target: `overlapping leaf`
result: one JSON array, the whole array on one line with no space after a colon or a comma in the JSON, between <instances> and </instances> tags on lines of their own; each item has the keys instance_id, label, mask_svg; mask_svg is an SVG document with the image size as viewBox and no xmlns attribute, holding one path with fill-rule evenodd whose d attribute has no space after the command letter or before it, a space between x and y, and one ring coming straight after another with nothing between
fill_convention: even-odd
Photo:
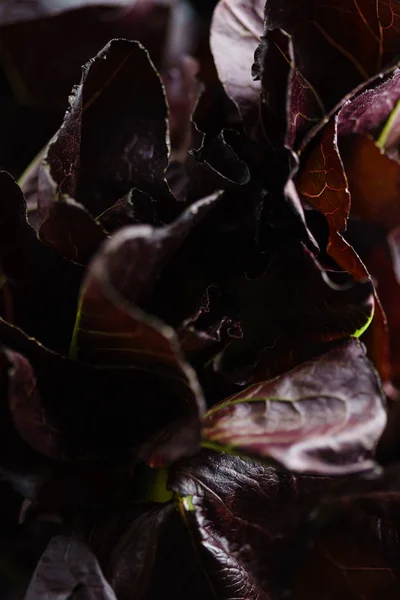
<instances>
[{"instance_id":1,"label":"overlapping leaf","mask_svg":"<svg viewBox=\"0 0 400 600\"><path fill-rule=\"evenodd\" d=\"M387 598L397 598L400 588L400 575L398 566L399 554L398 538L400 525L399 518L399 487L398 464L386 472L384 477L369 481L358 481L358 485L350 484L349 488L321 505L319 512L320 529L310 551L305 554L292 588L294 599L339 597L347 600L362 596L368 600L376 600L383 592ZM310 575L314 583L310 587Z\"/></svg>"},{"instance_id":2,"label":"overlapping leaf","mask_svg":"<svg viewBox=\"0 0 400 600\"><path fill-rule=\"evenodd\" d=\"M10 175L1 171L0 176L0 232L1 290L0 299L1 317L14 324L53 349L62 352L67 351L74 320L76 305L76 299L82 276L82 270L79 266L66 261L37 239L34 231L27 221L26 204L20 189Z\"/></svg>"},{"instance_id":3,"label":"overlapping leaf","mask_svg":"<svg viewBox=\"0 0 400 600\"><path fill-rule=\"evenodd\" d=\"M129 600L133 596L138 599L156 600L167 586L176 599L182 600L189 595L195 599L208 598L210 593L207 577L200 564L189 533L172 503L164 503L131 506L117 514L109 512L98 514L93 530L90 543L104 567L104 571L110 582L119 600Z\"/></svg>"},{"instance_id":4,"label":"overlapping leaf","mask_svg":"<svg viewBox=\"0 0 400 600\"><path fill-rule=\"evenodd\" d=\"M113 38L123 38L141 41L150 52L153 61L159 66L164 62L168 44L167 38L171 22L173 1L153 0L112 0L61 2L44 3L37 1L14 0L6 3L2 2L0 23L1 31L0 57L7 69L7 73L16 96L24 104L44 107L48 110L66 110L68 95L72 87L79 79L82 66ZM71 44L71 31L75 33ZM174 44L179 47L179 38Z\"/></svg>"},{"instance_id":5,"label":"overlapping leaf","mask_svg":"<svg viewBox=\"0 0 400 600\"><path fill-rule=\"evenodd\" d=\"M104 237L101 227L93 220L108 210L134 187L162 198L165 208L164 214L157 215L162 221L174 201L164 181L164 172L168 164L167 133L167 111L162 85L146 51L137 43L124 40L113 40L94 59L85 65L80 85L73 91L63 125L49 146L39 176L39 192L38 201L41 224L39 231L42 238L67 257L77 261L85 261Z\"/></svg>"},{"instance_id":6,"label":"overlapping leaf","mask_svg":"<svg viewBox=\"0 0 400 600\"><path fill-rule=\"evenodd\" d=\"M264 0L222 0L218 5L214 13L210 39L211 47L218 71L219 77L228 95L236 104L245 120L253 123L258 120L258 106L260 90L260 84L252 80L251 67L253 63L255 51L259 43L259 39L263 32L263 14Z\"/></svg>"},{"instance_id":7,"label":"overlapping leaf","mask_svg":"<svg viewBox=\"0 0 400 600\"><path fill-rule=\"evenodd\" d=\"M267 0L265 7L265 20L267 30L279 28L292 35L295 61L302 74L319 96L327 113L347 94L362 83L380 72L398 57L399 50L398 33L400 25L397 1L390 2L364 0L348 4L346 1L335 1L321 2L317 0L295 2L291 0Z\"/></svg>"},{"instance_id":8,"label":"overlapping leaf","mask_svg":"<svg viewBox=\"0 0 400 600\"><path fill-rule=\"evenodd\" d=\"M376 374L366 358L360 342L354 340L275 379L259 383L242 391L212 408L204 419L203 434L205 442L217 447L273 459L295 472L313 472L323 474L343 474L365 470L373 467L372 454L386 423L385 411L382 394Z\"/></svg>"},{"instance_id":9,"label":"overlapping leaf","mask_svg":"<svg viewBox=\"0 0 400 600\"><path fill-rule=\"evenodd\" d=\"M338 272L325 272L307 249L301 244L288 242L285 247L280 247L272 256L262 276L252 280L247 279L235 282L241 309L239 314L242 322L243 339L233 340L218 359L218 368L243 383L255 381L253 372L250 380L239 375L243 368L259 363L256 380L261 381L279 374L316 355L312 353L315 343L319 352L321 342L329 342L361 334L371 321L374 311L373 287L370 281L355 282L346 274ZM311 354L301 357L305 347ZM274 371L274 362L279 365L280 370Z\"/></svg>"},{"instance_id":10,"label":"overlapping leaf","mask_svg":"<svg viewBox=\"0 0 400 600\"><path fill-rule=\"evenodd\" d=\"M190 461L176 466L171 474L171 487L179 496L181 511L196 545L200 561L207 574L212 590L209 597L246 599L251 598L268 599L290 590L292 573L303 551L301 540L298 536L307 516L322 496L330 490L332 483L328 478L296 477L290 474L280 473L271 467L267 467L229 455L210 452L204 452Z\"/></svg>"},{"instance_id":11,"label":"overlapping leaf","mask_svg":"<svg viewBox=\"0 0 400 600\"><path fill-rule=\"evenodd\" d=\"M291 150L298 148L304 136L312 126L317 126L324 115L324 108L317 93L305 78L296 65L292 38L283 29L267 29L255 54L256 61L253 67L253 75L261 80L261 121L260 125L263 135L274 145L277 150L284 145Z\"/></svg>"},{"instance_id":12,"label":"overlapping leaf","mask_svg":"<svg viewBox=\"0 0 400 600\"><path fill-rule=\"evenodd\" d=\"M358 279L369 275L353 248L343 238L350 214L378 224L388 229L397 224L397 191L398 165L382 152L382 144L395 151L395 125L390 116L395 109L398 98L398 70L382 82L356 95L346 102L336 117L332 118L318 135L301 165L297 185L303 199L326 216L330 232L328 252L341 267L350 272ZM377 308L373 326L374 341L371 346L371 353L384 379L390 379L386 320L377 296ZM386 138L379 147L367 134Z\"/></svg>"},{"instance_id":13,"label":"overlapping leaf","mask_svg":"<svg viewBox=\"0 0 400 600\"><path fill-rule=\"evenodd\" d=\"M116 597L110 585L106 580L96 559L85 544L79 540L60 535L51 539L37 566L25 596L26 600L38 600L45 597L51 600L73 600L116 600Z\"/></svg>"},{"instance_id":14,"label":"overlapping leaf","mask_svg":"<svg viewBox=\"0 0 400 600\"><path fill-rule=\"evenodd\" d=\"M134 226L121 230L103 248L90 265L83 285L71 350L72 357L97 368L118 369L128 377L132 376L136 386L142 385L143 393L138 395L138 409L143 400L141 394L150 394L153 410L159 411L158 417L170 422L173 433L163 432L167 438L172 435L174 449L170 449L172 459L181 453L180 445L196 448L199 425L198 417L203 408L203 399L194 371L185 362L181 354L177 337L172 328L155 318L145 314L138 307L151 292L162 270L196 224L212 208L218 198L218 194L192 205L172 226L158 229L141 226ZM157 391L145 392L147 379L157 386ZM179 421L179 410L187 421L185 426Z\"/></svg>"}]
</instances>

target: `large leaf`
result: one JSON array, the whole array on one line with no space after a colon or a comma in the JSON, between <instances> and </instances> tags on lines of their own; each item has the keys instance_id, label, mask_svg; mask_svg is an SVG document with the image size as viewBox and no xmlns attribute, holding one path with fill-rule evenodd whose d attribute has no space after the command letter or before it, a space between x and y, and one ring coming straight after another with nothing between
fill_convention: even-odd
<instances>
[{"instance_id":1,"label":"large leaf","mask_svg":"<svg viewBox=\"0 0 400 600\"><path fill-rule=\"evenodd\" d=\"M71 350L73 356L90 364L122 365L130 362L130 353L136 353L136 361L143 364L148 360L157 365L157 352L152 355L147 344L143 345L141 357L141 343L136 335L130 336L129 333L136 330L136 320L142 317L135 317L135 305L142 304L153 290L162 272L195 226L202 220L218 201L221 194L217 193L207 198L199 201L186 210L179 219L168 226L157 228L146 226L131 226L123 229L104 245L88 269L87 275L82 287L80 303ZM172 345L173 335L169 328L164 326ZM126 357L122 350L126 347ZM128 315L132 309L132 318ZM123 324L126 319L126 328Z\"/></svg>"},{"instance_id":2,"label":"large leaf","mask_svg":"<svg viewBox=\"0 0 400 600\"><path fill-rule=\"evenodd\" d=\"M136 304L142 304L152 290L163 269L192 229L210 210L218 199L217 194L191 206L177 221L167 227L158 229L142 226L132 226L122 230L106 243L90 265L82 287L77 319L71 347L71 355L84 363L98 368L116 369L141 376L144 386L146 377L162 389L169 390L169 397L153 399L153 410L158 410L167 420L169 412L171 426L176 429L172 437L181 436L189 446L196 448L198 428L198 415L203 409L202 395L194 372L183 359L176 334L169 326L139 310ZM191 427L183 427L172 407L177 401L190 423ZM180 444L175 440L176 448Z\"/></svg>"},{"instance_id":3,"label":"large leaf","mask_svg":"<svg viewBox=\"0 0 400 600\"><path fill-rule=\"evenodd\" d=\"M258 364L255 381L261 381L286 371L296 365L317 355L320 351L320 344L361 334L368 326L374 313L373 287L370 281L356 282L346 273L325 271L310 252L301 244L287 242L284 247L280 246L272 255L263 274L255 279L238 278L231 284L240 306L239 316L242 322L243 339L232 340L217 361L218 369L234 377L237 382L244 383L253 382L255 373L250 371L250 380L245 373L245 367Z\"/></svg>"},{"instance_id":4,"label":"large leaf","mask_svg":"<svg viewBox=\"0 0 400 600\"><path fill-rule=\"evenodd\" d=\"M260 140L264 139L280 150L285 142L290 149L297 145L302 134L306 131L324 115L324 109L318 96L296 66L292 41L284 29L267 27L264 34L264 21L263 14L265 2L261 0L253 0L249 3L242 0L221 0L215 9L211 30L210 42L219 77L228 95L238 107L245 124L250 134ZM225 52L227 47L235 48L235 54Z\"/></svg>"},{"instance_id":5,"label":"large leaf","mask_svg":"<svg viewBox=\"0 0 400 600\"><path fill-rule=\"evenodd\" d=\"M368 106L361 98L369 93L365 92L354 100L354 111L349 110L353 103L351 100L340 112L329 121L312 142L312 146L301 164L296 182L297 188L304 202L321 212L327 219L329 230L328 253L342 269L352 274L356 280L364 280L370 278L369 272L354 249L343 236L350 213L351 202L358 201L350 194L349 184L339 150L338 139L338 128L353 123L361 127L362 118L360 113ZM375 312L372 324L372 342L369 346L370 353L383 379L387 381L391 377L388 351L389 345L386 318L379 298L375 289ZM383 104L386 95L383 90L382 96L375 93L374 98L380 98ZM350 139L350 151L348 160L353 160L353 146ZM358 169L362 169L359 155L355 160ZM373 205L377 196L371 195ZM356 186L363 185L363 181L357 182ZM374 180L372 185L378 185L373 175ZM366 116L364 123L370 123ZM352 204L352 213L356 212Z\"/></svg>"},{"instance_id":6,"label":"large leaf","mask_svg":"<svg viewBox=\"0 0 400 600\"><path fill-rule=\"evenodd\" d=\"M65 260L40 241L27 221L26 204L21 190L9 174L0 172L0 267L2 280L0 294L0 316L19 327L48 346L60 352L67 351L72 330L76 306L76 300L82 276L82 269L77 265Z\"/></svg>"},{"instance_id":7,"label":"large leaf","mask_svg":"<svg viewBox=\"0 0 400 600\"><path fill-rule=\"evenodd\" d=\"M331 119L319 133L302 161L297 181L298 188L303 200L324 214L328 220L329 232L328 254L344 269L351 273L358 279L368 277L368 271L354 250L343 237L350 214L377 223L388 230L398 222L397 207L398 164L383 153L382 148L395 147L396 127L390 112L395 113L399 93L398 70L382 82L363 91L347 101L337 115ZM376 295L376 312L372 328L375 340L370 347L371 353L384 380L390 379L390 370L386 321L380 302ZM378 137L380 141L376 144L366 134Z\"/></svg>"},{"instance_id":8,"label":"large leaf","mask_svg":"<svg viewBox=\"0 0 400 600\"><path fill-rule=\"evenodd\" d=\"M161 195L167 206L173 202L164 181L164 172L168 164L167 133L167 110L162 85L146 51L138 43L114 39L95 58L84 66L80 85L74 89L70 97L70 107L65 117L63 125L50 144L43 162L39 180L39 210L41 219L40 232L41 237L65 255L75 260L86 260L95 249L102 237L101 229L90 216L99 217L134 187L150 194ZM76 204L67 198L72 198L82 205Z\"/></svg>"},{"instance_id":9,"label":"large leaf","mask_svg":"<svg viewBox=\"0 0 400 600\"><path fill-rule=\"evenodd\" d=\"M353 340L334 350L275 379L256 384L227 399L210 410L204 420L203 435L205 443L219 448L273 459L295 472L312 472L326 475L343 474L370 469L373 465L372 454L386 424L386 419L383 396L377 376L368 360L360 342Z\"/></svg>"},{"instance_id":10,"label":"large leaf","mask_svg":"<svg viewBox=\"0 0 400 600\"><path fill-rule=\"evenodd\" d=\"M84 543L76 539L60 535L51 539L38 564L25 596L26 600L37 600L45 598L49 600L117 600L111 587L105 578L95 557Z\"/></svg>"},{"instance_id":11,"label":"large leaf","mask_svg":"<svg viewBox=\"0 0 400 600\"><path fill-rule=\"evenodd\" d=\"M22 438L41 454L61 460L108 458L119 457L129 452L146 459L155 452L155 458L170 460L197 449L199 436L199 414L202 408L202 398L192 370L175 353L175 337L169 338L170 330L161 329L147 318L144 322L139 320L142 314L138 310L136 324L142 336L147 335L146 342L157 344L165 354L157 356L159 372L153 375L144 360L136 362L132 360L106 366L93 367L62 357L42 346L16 328L0 320L0 341L24 358L11 358L16 379L12 416Z\"/></svg>"},{"instance_id":12,"label":"large leaf","mask_svg":"<svg viewBox=\"0 0 400 600\"><path fill-rule=\"evenodd\" d=\"M262 465L224 454L209 452L204 452L189 461L176 465L171 474L170 485L178 495L181 512L196 545L200 560L212 589L208 597L246 600L250 598L267 599L277 597L290 590L292 573L301 557L304 542L299 535L308 514L333 484L328 478L296 477Z\"/></svg>"},{"instance_id":13,"label":"large leaf","mask_svg":"<svg viewBox=\"0 0 400 600\"><path fill-rule=\"evenodd\" d=\"M329 253L342 267L359 277L365 275L365 269L347 247L339 234L345 232L350 212L350 197L353 215L371 218L370 211L380 212L380 217L395 225L393 218L396 209L394 205L393 178L396 171L394 165L382 155L382 145L387 146L393 138L394 130L392 124L388 119L397 104L400 92L398 69L381 83L368 88L347 101L337 115L331 118L312 143L312 147L301 164L297 184L299 191L307 202L326 216L330 231ZM386 122L388 120L379 148L373 150L373 140L355 141L361 138L354 135L379 137ZM382 211L382 204L386 207Z\"/></svg>"}]
</instances>

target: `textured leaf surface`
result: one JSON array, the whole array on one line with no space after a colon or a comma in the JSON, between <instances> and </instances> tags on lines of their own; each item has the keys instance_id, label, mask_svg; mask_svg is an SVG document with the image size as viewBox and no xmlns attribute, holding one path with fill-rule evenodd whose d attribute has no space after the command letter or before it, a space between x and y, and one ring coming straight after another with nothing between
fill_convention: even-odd
<instances>
[{"instance_id":1,"label":"textured leaf surface","mask_svg":"<svg viewBox=\"0 0 400 600\"><path fill-rule=\"evenodd\" d=\"M361 343L353 340L338 348L275 379L257 384L240 392L211 409L204 420L203 435L205 442L227 449L273 459L295 472L312 472L326 475L343 474L365 470L373 466L372 454L386 423L382 392L375 372L366 357Z\"/></svg>"},{"instance_id":2,"label":"textured leaf surface","mask_svg":"<svg viewBox=\"0 0 400 600\"><path fill-rule=\"evenodd\" d=\"M40 173L39 210L41 219L40 236L74 261L85 261L104 237L101 229L94 219L109 209L134 187L150 194L160 194L167 206L173 202L164 181L164 172L168 164L167 131L167 111L163 89L159 78L144 48L138 43L125 40L113 40L91 61L84 66L81 82L73 91L70 97L70 106L63 124L48 148ZM64 237L64 247L59 247Z\"/></svg>"},{"instance_id":3,"label":"textured leaf surface","mask_svg":"<svg viewBox=\"0 0 400 600\"><path fill-rule=\"evenodd\" d=\"M396 107L400 94L400 70L396 69L392 74L385 78L383 82L373 86L363 92L348 100L340 110L338 124L338 136L345 136L353 133L368 134L377 139L380 135L388 118Z\"/></svg>"},{"instance_id":4,"label":"textured leaf surface","mask_svg":"<svg viewBox=\"0 0 400 600\"><path fill-rule=\"evenodd\" d=\"M398 56L399 50L398 34L400 25L399 4L394 0L389 3L382 0L375 2L364 0L349 3L345 0L322 2L318 0L303 0L299 2L290 0L269 0L265 7L265 19L267 29L281 28L293 37L295 60L302 74L319 96L327 112L349 92L358 85L378 73Z\"/></svg>"},{"instance_id":5,"label":"textured leaf surface","mask_svg":"<svg viewBox=\"0 0 400 600\"><path fill-rule=\"evenodd\" d=\"M212 589L209 597L246 600L250 598L266 599L277 596L290 590L292 572L296 567L303 551L300 529L309 513L324 494L330 490L332 483L328 478L298 477L236 457L207 451L190 460L176 465L171 474L170 485L179 496L182 515L188 526L197 549L202 566L206 570Z\"/></svg>"}]
</instances>

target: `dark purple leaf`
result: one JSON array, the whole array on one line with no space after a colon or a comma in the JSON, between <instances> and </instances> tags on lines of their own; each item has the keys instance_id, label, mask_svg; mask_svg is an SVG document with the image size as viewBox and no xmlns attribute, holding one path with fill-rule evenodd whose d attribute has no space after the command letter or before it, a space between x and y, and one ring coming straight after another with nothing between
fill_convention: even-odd
<instances>
[{"instance_id":1,"label":"dark purple leaf","mask_svg":"<svg viewBox=\"0 0 400 600\"><path fill-rule=\"evenodd\" d=\"M84 363L102 369L118 369L145 374L155 383L171 393L175 399L172 403L178 402L190 425L182 426L177 417L171 418L173 443L172 458L181 453L181 446L195 448L198 440L198 416L203 407L202 395L194 372L183 359L176 334L168 325L144 313L138 307L152 290L162 270L183 242L190 231L212 208L218 198L218 194L191 206L177 221L167 227L157 229L145 226L131 226L120 231L103 247L90 265L83 285L71 348L71 355ZM161 450L164 445L168 448L168 432L164 432L167 439L157 437L158 455L168 454L169 450ZM162 414L167 415L168 410L172 412L165 399ZM162 403L161 397L156 403Z\"/></svg>"},{"instance_id":2,"label":"dark purple leaf","mask_svg":"<svg viewBox=\"0 0 400 600\"><path fill-rule=\"evenodd\" d=\"M166 204L164 218L175 202L164 181L164 173L168 163L167 132L167 111L163 89L159 78L146 52L138 43L125 40L113 40L94 59L85 65L80 85L70 95L70 107L63 124L48 148L39 178L39 210L41 219L40 236L74 261L85 261L104 237L102 230L94 221L135 187L160 199Z\"/></svg>"},{"instance_id":3,"label":"dark purple leaf","mask_svg":"<svg viewBox=\"0 0 400 600\"><path fill-rule=\"evenodd\" d=\"M229 289L230 282L249 269L259 269L260 256L257 238L259 229L260 213L264 195L259 186L250 183L242 186L233 186L223 195L218 203L194 229L174 255L162 273L144 307L149 312L158 316L178 330L183 339L192 325L201 333L217 332L225 318L225 322L237 322L237 304ZM205 311L207 315L201 322L197 321ZM207 295L211 289L218 290L217 294Z\"/></svg>"},{"instance_id":4,"label":"dark purple leaf","mask_svg":"<svg viewBox=\"0 0 400 600\"><path fill-rule=\"evenodd\" d=\"M289 53L291 60L291 69L289 87L287 127L285 142L286 146L291 149L297 149L300 145L308 130L314 125L321 121L324 111L321 100L315 90L305 78L295 64L293 56ZM293 54L293 49L289 48Z\"/></svg>"},{"instance_id":5,"label":"dark purple leaf","mask_svg":"<svg viewBox=\"0 0 400 600\"><path fill-rule=\"evenodd\" d=\"M82 66L113 38L123 38L140 41L150 52L153 61L159 66L164 62L168 48L167 38L172 19L174 1L154 0L105 0L80 2L80 7L65 1L63 5L67 9L51 15L45 13L56 12L58 2L29 2L31 15L36 12L35 20L23 21L20 9L29 3L19 0L1 2L1 11L9 11L9 24L1 18L1 54L7 66L7 72L16 95L22 103L54 109L66 110L68 95L72 87L79 79ZM71 31L75 38L71 44Z\"/></svg>"},{"instance_id":6,"label":"dark purple leaf","mask_svg":"<svg viewBox=\"0 0 400 600\"><path fill-rule=\"evenodd\" d=\"M22 355L9 350L6 354L11 366L9 370L9 381L8 400L9 408L15 427L24 441L37 451L47 456L57 455L59 451L58 444L60 433L52 423L47 422L41 397L38 391L36 377L31 365Z\"/></svg>"},{"instance_id":7,"label":"dark purple leaf","mask_svg":"<svg viewBox=\"0 0 400 600\"><path fill-rule=\"evenodd\" d=\"M324 110L319 97L298 69L295 63L292 39L286 32L279 29L266 30L266 32L256 52L253 73L261 82L261 95L262 99L261 110L261 134L278 150L284 146L291 150L298 147L303 136L313 124L317 124L324 116Z\"/></svg>"},{"instance_id":8,"label":"dark purple leaf","mask_svg":"<svg viewBox=\"0 0 400 600\"><path fill-rule=\"evenodd\" d=\"M377 158L377 164L370 159L363 162L364 157L358 155L353 136L338 138L338 130L358 122L358 127L371 125L372 118L367 118L368 106L368 99L378 98L378 93L371 97L368 91L349 101L318 133L301 162L296 184L303 201L325 215L329 228L329 239L327 251L340 267L353 275L356 280L362 280L370 277L367 269L353 248L342 235L346 230L352 202L352 215L357 214L357 207L360 203L363 217L369 208L363 206L362 193L358 192L358 187L363 188L367 177L372 177L373 181L366 183L364 195L370 198L369 204L374 205L377 196L371 192L381 179L381 175L372 174L372 169L379 169L382 162L386 164L391 161L385 157ZM388 355L388 335L385 315L375 290L376 310L372 325L374 341L370 347L371 355L384 380L390 379L390 367ZM377 191L381 201L385 202L385 198L393 196L393 185L391 190L386 189L383 193ZM356 172L354 187L347 176L353 177L351 164ZM362 169L366 169L367 173L359 180L356 174ZM373 140L365 140L365 147L371 146ZM391 171L392 176L396 172L393 164ZM382 102L387 93L383 90ZM354 104L354 112L349 109ZM390 183L390 175L386 180Z\"/></svg>"},{"instance_id":9,"label":"dark purple leaf","mask_svg":"<svg viewBox=\"0 0 400 600\"><path fill-rule=\"evenodd\" d=\"M279 374L317 355L310 350L315 347L319 350L322 342L329 342L361 334L371 321L374 311L373 287L370 281L356 282L347 274L341 272L325 271L302 244L287 243L273 254L263 274L255 279L242 278L233 283L241 306L239 315L242 325L243 339L232 340L217 360L217 369L243 384L254 382L254 366L258 364L256 371L256 381L261 381ZM280 366L278 372L273 370L275 362ZM311 353L307 356L301 356L304 350ZM249 367L253 368L242 377Z\"/></svg>"},{"instance_id":10,"label":"dark purple leaf","mask_svg":"<svg viewBox=\"0 0 400 600\"><path fill-rule=\"evenodd\" d=\"M340 598L351 600L362 597L368 600L378 600L383 593L387 599L397 598L400 590L400 581L399 560L400 556L399 537L399 483L398 464L387 470L383 477L370 480L350 482L344 489L322 503L316 515L320 526L316 538L305 553L292 588L292 596L293 600Z\"/></svg>"},{"instance_id":11,"label":"dark purple leaf","mask_svg":"<svg viewBox=\"0 0 400 600\"><path fill-rule=\"evenodd\" d=\"M98 559L106 576L119 600L130 600L134 597L140 600L156 600L162 596L166 589L178 600L190 597L197 600L210 598L210 590L207 578L195 550L188 530L172 502L164 503L126 503L126 495L123 505L112 505L98 511L90 518L90 545Z\"/></svg>"},{"instance_id":12,"label":"dark purple leaf","mask_svg":"<svg viewBox=\"0 0 400 600\"><path fill-rule=\"evenodd\" d=\"M344 474L371 469L374 464L372 457L376 445L385 426L386 418L382 392L376 373L366 357L364 349L359 341L353 340L334 350L275 379L258 383L215 406L206 415L203 426L203 436L205 443L223 449L273 459L293 472L311 472L326 475Z\"/></svg>"},{"instance_id":13,"label":"dark purple leaf","mask_svg":"<svg viewBox=\"0 0 400 600\"><path fill-rule=\"evenodd\" d=\"M84 335L86 325L81 328L81 324L91 320L104 322L107 330L112 330L113 318L107 326L106 319L96 307L96 296L90 293L91 287L100 291L104 285L104 291L97 300L101 304L103 295L116 304L116 319L118 312L118 303L121 310L129 311L130 307L135 310L134 305L143 303L156 284L163 270L191 232L217 204L221 194L217 193L192 205L171 225L157 228L143 225L126 227L114 235L102 248L90 266L82 290L81 301L76 328L75 350L77 357L93 364L92 352L101 351L98 345L101 341L100 332L97 327L88 327L94 336L92 342L89 335ZM107 358L107 349L100 362L113 363L115 359ZM93 304L92 310L86 312L85 303ZM115 333L116 340L124 332L117 329ZM134 339L130 340L135 345Z\"/></svg>"},{"instance_id":14,"label":"dark purple leaf","mask_svg":"<svg viewBox=\"0 0 400 600\"><path fill-rule=\"evenodd\" d=\"M345 0L322 2L318 0L303 0L295 2L291 0L269 0L265 7L265 20L267 30L280 28L292 36L295 62L299 70L321 99L326 112L333 108L345 95L358 85L384 70L399 55L398 35L400 23L397 11L398 1L387 2L380 0L373 2L369 0L362 0L349 6Z\"/></svg>"},{"instance_id":15,"label":"dark purple leaf","mask_svg":"<svg viewBox=\"0 0 400 600\"><path fill-rule=\"evenodd\" d=\"M58 460L83 459L99 459L119 457L128 451L147 459L153 454L161 460L169 460L193 451L198 446L199 432L199 414L202 408L202 396L197 387L191 388L192 383L196 384L194 372L175 353L174 340L164 338L165 332L155 328L154 323L136 321L145 348L127 361L127 351L121 354L125 361L115 361L111 367L104 366L92 367L62 357L50 351L5 322L0 321L0 340L8 347L22 355L29 361L30 366L23 361L19 374L28 376L28 387L22 389L13 411L13 422L22 429L20 434L38 451ZM159 373L152 373L151 345L156 343L165 354L157 357ZM149 364L145 363L143 356L145 350L149 351Z\"/></svg>"},{"instance_id":16,"label":"dark purple leaf","mask_svg":"<svg viewBox=\"0 0 400 600\"><path fill-rule=\"evenodd\" d=\"M9 174L0 172L0 269L2 280L0 295L0 316L19 327L48 346L60 352L67 352L71 334L76 307L76 300L82 275L82 268L65 260L40 241L27 221L26 204L21 190Z\"/></svg>"},{"instance_id":17,"label":"dark purple leaf","mask_svg":"<svg viewBox=\"0 0 400 600\"><path fill-rule=\"evenodd\" d=\"M338 135L342 137L353 133L368 134L377 139L381 133L384 125L390 115L395 108L400 96L400 70L397 69L383 81L369 88L350 99L344 104L339 113L338 128Z\"/></svg>"},{"instance_id":18,"label":"dark purple leaf","mask_svg":"<svg viewBox=\"0 0 400 600\"><path fill-rule=\"evenodd\" d=\"M299 534L307 516L321 498L334 484L329 478L299 477L229 455L211 452L204 452L192 459L176 465L171 474L170 486L178 494L181 513L189 528L213 591L209 598L225 598L241 600L275 598L290 590L292 570L296 567L304 550Z\"/></svg>"},{"instance_id":19,"label":"dark purple leaf","mask_svg":"<svg viewBox=\"0 0 400 600\"><path fill-rule=\"evenodd\" d=\"M37 600L45 598L49 600L117 600L116 596L104 576L95 556L91 552L88 546L80 540L60 535L51 539L37 566L25 596L25 600Z\"/></svg>"},{"instance_id":20,"label":"dark purple leaf","mask_svg":"<svg viewBox=\"0 0 400 600\"><path fill-rule=\"evenodd\" d=\"M304 199L327 217L330 230L329 254L344 268L358 277L364 277L366 272L364 267L339 235L345 231L350 211L350 197L352 201L352 214L356 215L361 210L364 214L372 210L366 204L373 205L379 196L379 211L382 212L380 203L388 203L387 197L393 194L392 177L388 174L396 172L394 166L390 169L390 161L379 157L380 152L378 148L374 151L372 141L357 142L357 137L351 134L379 136L383 134L385 139L378 143L379 149L388 144L387 138L390 134L393 141L394 130L390 125L381 133L384 125L397 103L400 91L398 70L383 82L363 92L348 100L336 116L320 131L300 169L297 186ZM382 180L392 185L375 192L371 189L372 180L380 182L375 184L383 188ZM370 171L374 167L374 173L367 182L366 175L358 176L358 170ZM393 219L393 209L383 211L383 218ZM386 171L384 178L376 172Z\"/></svg>"},{"instance_id":21,"label":"dark purple leaf","mask_svg":"<svg viewBox=\"0 0 400 600\"><path fill-rule=\"evenodd\" d=\"M174 511L174 505L159 503L144 511L142 505L128 511L126 515L119 510L117 514L107 515L108 519L99 518L92 531L91 543L100 559L106 566L105 571L118 599L123 600L134 597L138 600L145 600L152 579L154 566L159 547L160 538L166 522Z\"/></svg>"}]
</instances>

